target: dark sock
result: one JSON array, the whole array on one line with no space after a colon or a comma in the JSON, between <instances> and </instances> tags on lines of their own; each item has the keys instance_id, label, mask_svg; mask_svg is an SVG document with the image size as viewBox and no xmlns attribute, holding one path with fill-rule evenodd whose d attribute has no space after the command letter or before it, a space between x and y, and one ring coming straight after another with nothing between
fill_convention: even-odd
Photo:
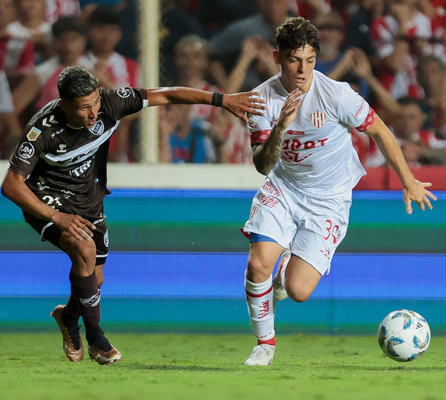
<instances>
[{"instance_id":1,"label":"dark sock","mask_svg":"<svg viewBox=\"0 0 446 400\"><path fill-rule=\"evenodd\" d=\"M70 274L71 288L73 296L78 300L82 317L86 331L86 337L89 344L96 342L99 338L104 336L99 324L100 322L100 304L101 292L98 288L97 281L95 273L87 277L81 277L76 275L71 272Z\"/></svg>"},{"instance_id":2,"label":"dark sock","mask_svg":"<svg viewBox=\"0 0 446 400\"><path fill-rule=\"evenodd\" d=\"M66 327L77 327L79 319L81 316L80 306L78 300L71 294L64 309L61 317L63 322Z\"/></svg>"}]
</instances>

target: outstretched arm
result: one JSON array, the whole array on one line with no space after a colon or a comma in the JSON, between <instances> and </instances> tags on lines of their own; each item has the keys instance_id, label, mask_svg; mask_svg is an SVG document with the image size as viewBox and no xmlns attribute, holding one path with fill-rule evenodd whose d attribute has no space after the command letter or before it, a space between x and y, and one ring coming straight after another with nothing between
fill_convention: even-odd
<instances>
[{"instance_id":1,"label":"outstretched arm","mask_svg":"<svg viewBox=\"0 0 446 400\"><path fill-rule=\"evenodd\" d=\"M411 202L414 201L418 204L421 210L424 211L426 206L432 210L432 205L429 199L436 200L436 197L429 191L425 188L431 186L431 183L425 183L417 181L414 177L408 166L401 150L396 140L391 132L378 116L371 127L365 132L372 137L387 160L397 174L403 186L403 198L406 208L407 214L412 214L412 209Z\"/></svg>"},{"instance_id":2,"label":"outstretched arm","mask_svg":"<svg viewBox=\"0 0 446 400\"><path fill-rule=\"evenodd\" d=\"M213 93L197 89L184 87L164 87L166 88L147 89L147 97L149 106L153 106L169 104L200 104L217 105L212 103ZM236 116L247 122L248 120L246 113L257 115L263 115L262 110L266 109L265 105L265 101L255 97L260 93L252 92L246 93L224 94L221 106Z\"/></svg>"}]
</instances>

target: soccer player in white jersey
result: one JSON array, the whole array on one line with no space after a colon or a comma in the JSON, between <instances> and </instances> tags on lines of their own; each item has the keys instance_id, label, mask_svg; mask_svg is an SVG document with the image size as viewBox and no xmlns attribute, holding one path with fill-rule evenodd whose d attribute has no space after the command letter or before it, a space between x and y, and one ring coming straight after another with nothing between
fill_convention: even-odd
<instances>
[{"instance_id":1,"label":"soccer player in white jersey","mask_svg":"<svg viewBox=\"0 0 446 400\"><path fill-rule=\"evenodd\" d=\"M316 29L308 20L299 17L287 19L276 31L275 62L281 66L281 72L255 89L266 102L267 110L263 116L251 115L249 122L254 165L259 172L267 176L265 182L253 199L250 216L243 230L251 237L245 285L249 313L253 330L258 342L245 365L270 365L275 353L274 300L282 300L288 296L295 302L306 301L317 285L322 275L328 273L334 252L346 234L353 188L365 173L352 143L349 127L353 127L371 136L399 177L403 186L403 197L408 215L412 213L411 201L415 201L423 211L432 208L430 199L437 200L426 188L432 185L415 180L393 135L364 99L351 89L348 84L334 81L314 70L319 47L319 37ZM273 283L271 276L275 263L282 253L279 269Z\"/></svg>"}]
</instances>

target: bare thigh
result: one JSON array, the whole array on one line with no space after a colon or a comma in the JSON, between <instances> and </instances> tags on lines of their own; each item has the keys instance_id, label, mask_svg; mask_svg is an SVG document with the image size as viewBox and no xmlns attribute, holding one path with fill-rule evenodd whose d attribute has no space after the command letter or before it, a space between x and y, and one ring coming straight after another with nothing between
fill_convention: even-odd
<instances>
[{"instance_id":1,"label":"bare thigh","mask_svg":"<svg viewBox=\"0 0 446 400\"><path fill-rule=\"evenodd\" d=\"M312 265L297 256L293 255L290 260L287 267L285 277L285 287L290 299L296 302L302 302L308 299L320 281L321 275Z\"/></svg>"}]
</instances>

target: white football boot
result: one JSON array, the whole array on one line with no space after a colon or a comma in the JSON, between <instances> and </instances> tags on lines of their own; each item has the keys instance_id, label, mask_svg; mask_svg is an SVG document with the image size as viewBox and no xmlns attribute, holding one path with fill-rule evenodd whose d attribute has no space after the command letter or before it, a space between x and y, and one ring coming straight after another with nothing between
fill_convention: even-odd
<instances>
[{"instance_id":1,"label":"white football boot","mask_svg":"<svg viewBox=\"0 0 446 400\"><path fill-rule=\"evenodd\" d=\"M261 344L254 347L252 352L249 358L245 361L245 365L252 366L266 366L272 364L273 359L275 351L275 346L266 344Z\"/></svg>"},{"instance_id":2,"label":"white football boot","mask_svg":"<svg viewBox=\"0 0 446 400\"><path fill-rule=\"evenodd\" d=\"M283 286L282 283L284 277L283 276L285 272L285 268L289 261L291 257L291 252L289 248L288 248L283 251L276 274L273 280L274 294L274 299L277 301L282 301L288 297L286 290Z\"/></svg>"}]
</instances>

